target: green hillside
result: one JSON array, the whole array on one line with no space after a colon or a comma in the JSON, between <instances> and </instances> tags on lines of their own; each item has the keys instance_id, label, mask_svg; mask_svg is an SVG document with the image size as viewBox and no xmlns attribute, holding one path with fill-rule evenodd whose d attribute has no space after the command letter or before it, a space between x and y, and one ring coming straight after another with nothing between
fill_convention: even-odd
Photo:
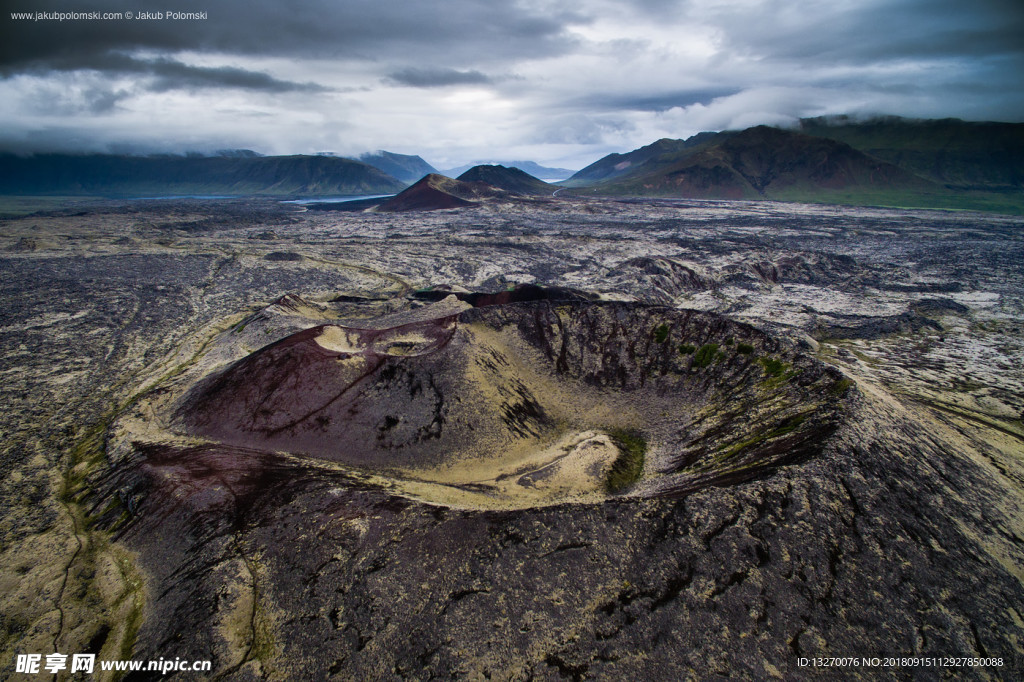
<instances>
[{"instance_id":1,"label":"green hillside","mask_svg":"<svg viewBox=\"0 0 1024 682\"><path fill-rule=\"evenodd\" d=\"M564 184L576 188L573 193L621 196L649 196L718 199L764 199L818 203L981 210L1015 214L1024 213L1024 194L1006 181L1013 176L999 157L988 167L978 161L970 172L976 183L958 186L940 181L936 174L925 174L864 152L845 142L789 130L760 126L737 132L703 133L687 140L662 140L629 153L610 155L580 171ZM926 148L924 137L910 138L904 143L905 149Z\"/></svg>"},{"instance_id":2,"label":"green hillside","mask_svg":"<svg viewBox=\"0 0 1024 682\"><path fill-rule=\"evenodd\" d=\"M401 190L405 184L371 166L354 160L324 156L295 156L236 158L229 157L82 155L47 154L24 157L0 154L0 194L25 196L44 195L125 197L135 196L212 195L324 196L393 193Z\"/></svg>"},{"instance_id":3,"label":"green hillside","mask_svg":"<svg viewBox=\"0 0 1024 682\"><path fill-rule=\"evenodd\" d=\"M805 119L801 121L800 130L806 134L842 141L859 150L953 189L1012 192L1024 190L1024 123L966 122L958 119L920 120L885 117L858 122L846 117Z\"/></svg>"},{"instance_id":4,"label":"green hillside","mask_svg":"<svg viewBox=\"0 0 1024 682\"><path fill-rule=\"evenodd\" d=\"M549 195L558 188L542 181L535 177L517 168L512 168L499 165L479 165L468 170L459 176L458 180L465 182L482 182L497 188L520 194L533 195Z\"/></svg>"},{"instance_id":5,"label":"green hillside","mask_svg":"<svg viewBox=\"0 0 1024 682\"><path fill-rule=\"evenodd\" d=\"M396 178L404 183L411 184L416 182L426 175L439 173L436 169L417 155L407 155L384 151L359 155L358 160L374 167Z\"/></svg>"}]
</instances>

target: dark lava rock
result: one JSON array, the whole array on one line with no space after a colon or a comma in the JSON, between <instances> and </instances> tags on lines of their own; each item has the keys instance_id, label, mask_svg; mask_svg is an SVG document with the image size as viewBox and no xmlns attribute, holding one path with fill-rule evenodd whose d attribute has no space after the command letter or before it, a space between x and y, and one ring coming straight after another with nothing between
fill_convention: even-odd
<instances>
[{"instance_id":1,"label":"dark lava rock","mask_svg":"<svg viewBox=\"0 0 1024 682\"><path fill-rule=\"evenodd\" d=\"M303 260L303 255L293 252L283 252L277 251L275 252L270 252L263 257L264 260L274 262L284 262L299 261Z\"/></svg>"},{"instance_id":2,"label":"dark lava rock","mask_svg":"<svg viewBox=\"0 0 1024 682\"><path fill-rule=\"evenodd\" d=\"M971 310L966 306L948 298L925 298L917 301L911 305L912 310L922 315L944 315L948 314L961 315L967 315Z\"/></svg>"},{"instance_id":3,"label":"dark lava rock","mask_svg":"<svg viewBox=\"0 0 1024 682\"><path fill-rule=\"evenodd\" d=\"M643 256L627 260L620 264L608 273L607 279L611 287L642 293L645 299L666 303L670 302L682 294L710 290L717 285L713 278L700 274L689 266L672 258L650 257Z\"/></svg>"},{"instance_id":4,"label":"dark lava rock","mask_svg":"<svg viewBox=\"0 0 1024 682\"><path fill-rule=\"evenodd\" d=\"M459 300L464 301L475 307L545 300L550 301L588 301L593 300L593 296L582 291L563 287L553 287L530 284L520 284L511 289L494 292L473 292L455 291L442 287L426 289L417 291L412 294L413 299L432 301L439 301L453 295Z\"/></svg>"},{"instance_id":5,"label":"dark lava rock","mask_svg":"<svg viewBox=\"0 0 1024 682\"><path fill-rule=\"evenodd\" d=\"M752 259L748 262L728 267L722 275L723 282L750 287L791 283L823 286L869 276L867 269L850 256L824 253L806 252L798 252L787 254L767 254L761 259Z\"/></svg>"},{"instance_id":6,"label":"dark lava rock","mask_svg":"<svg viewBox=\"0 0 1024 682\"><path fill-rule=\"evenodd\" d=\"M377 206L376 210L382 212L424 211L465 207L475 205L479 200L508 196L507 192L482 182L469 182L450 178L436 174L429 174L411 186Z\"/></svg>"},{"instance_id":7,"label":"dark lava rock","mask_svg":"<svg viewBox=\"0 0 1024 682\"><path fill-rule=\"evenodd\" d=\"M38 248L38 240L26 237L22 237L16 242L8 247L7 246L7 251L19 253L36 251Z\"/></svg>"},{"instance_id":8,"label":"dark lava rock","mask_svg":"<svg viewBox=\"0 0 1024 682\"><path fill-rule=\"evenodd\" d=\"M880 317L868 316L831 314L829 322L819 319L813 336L818 339L875 339L889 335L914 332L927 328L942 331L942 325L916 312L909 311L896 315Z\"/></svg>"},{"instance_id":9,"label":"dark lava rock","mask_svg":"<svg viewBox=\"0 0 1024 682\"><path fill-rule=\"evenodd\" d=\"M1002 658L1004 667L857 669L853 676L925 679L954 675L986 680L1022 668L1024 590L1016 576L1024 556L1013 520L994 502L1000 488L987 469L957 450L963 443L873 391L859 392L842 376L769 335L714 315L638 305L540 301L483 307L387 329L311 328L255 352L198 384L177 403L179 423L207 440L136 438L93 483L97 521L137 554L150 595L133 654L136 659L210 658L219 679L797 679L808 675L799 657L916 655ZM477 436L501 435L502 448L544 437L571 422L639 426L650 445L642 479L627 495L518 508L484 509L441 503L404 491L395 463L448 463ZM406 419L400 439L395 423L381 432L387 415ZM504 410L533 397L535 410Z\"/></svg>"}]
</instances>

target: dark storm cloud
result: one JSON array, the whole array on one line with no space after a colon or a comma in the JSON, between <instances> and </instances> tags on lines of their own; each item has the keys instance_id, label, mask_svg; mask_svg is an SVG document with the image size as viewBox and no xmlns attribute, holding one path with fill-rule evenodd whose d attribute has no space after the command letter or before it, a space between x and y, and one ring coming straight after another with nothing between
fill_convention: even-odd
<instances>
[{"instance_id":1,"label":"dark storm cloud","mask_svg":"<svg viewBox=\"0 0 1024 682\"><path fill-rule=\"evenodd\" d=\"M1011 120L1024 119L1024 0L584 0L573 4L552 0L181 0L110 5L110 0L46 0L46 11L205 11L206 21L15 21L0 15L0 143L113 149L120 144L177 150L235 145L279 153L339 148L350 154L378 147L447 158L455 166L464 159L493 157L518 144L535 151L508 150L514 159L525 153L573 155L550 165L588 162L586 154L626 150L662 137L682 137L704 130L793 121L801 117L842 113ZM17 0L43 9L43 0Z\"/></svg>"},{"instance_id":2,"label":"dark storm cloud","mask_svg":"<svg viewBox=\"0 0 1024 682\"><path fill-rule=\"evenodd\" d=\"M715 99L735 94L740 91L734 87L708 88L650 94L608 93L594 93L572 100L571 104L585 110L598 111L633 111L656 112L663 111L676 107L683 107L695 104L707 104Z\"/></svg>"},{"instance_id":3,"label":"dark storm cloud","mask_svg":"<svg viewBox=\"0 0 1024 682\"><path fill-rule=\"evenodd\" d=\"M407 68L389 74L384 81L390 84L394 84L425 88L469 84L487 84L492 82L491 78L481 72L473 70L467 71L460 71L453 69L429 69Z\"/></svg>"},{"instance_id":4,"label":"dark storm cloud","mask_svg":"<svg viewBox=\"0 0 1024 682\"><path fill-rule=\"evenodd\" d=\"M323 92L329 89L314 83L299 83L277 79L266 73L251 71L235 67L197 67L166 59L161 59L151 62L140 62L143 72L157 77L149 89L160 92L175 89L191 89L207 87L255 90L271 93L294 92Z\"/></svg>"},{"instance_id":5,"label":"dark storm cloud","mask_svg":"<svg viewBox=\"0 0 1024 682\"><path fill-rule=\"evenodd\" d=\"M843 96L834 99L885 114L892 108L905 115L913 115L912 107L931 102L919 115L934 116L944 100L949 115L993 117L1019 120L1024 112L1013 110L1024 84L1024 2L1017 0L855 0L828 2L769 0L742 2L690 0L605 0L604 20L615 13L656 29L672 27L681 45L708 28L717 53L678 72L696 85L692 90L673 91L673 57L666 57L663 69L642 60L632 80L620 79L614 87L593 89L564 103L593 113L634 112L661 112L677 107L704 106L739 93L764 90L770 94L762 106L755 95L741 99L750 110L798 116L815 115L827 96L801 106L796 102L779 112L774 86L804 91L809 88L840 95L857 92L866 95L862 103ZM622 50L625 60L658 50L656 34L624 31L604 41L604 45ZM972 97L972 106L965 106L965 97Z\"/></svg>"},{"instance_id":6,"label":"dark storm cloud","mask_svg":"<svg viewBox=\"0 0 1024 682\"><path fill-rule=\"evenodd\" d=\"M746 11L743 22L737 22L732 14L719 15L724 49L768 59L811 60L812 64L858 64L929 59L969 59L998 54L1022 54L1024 30L1024 4L1016 0L880 0L843 6L814 6L799 17L774 3L765 3Z\"/></svg>"},{"instance_id":7,"label":"dark storm cloud","mask_svg":"<svg viewBox=\"0 0 1024 682\"><path fill-rule=\"evenodd\" d=\"M110 113L124 100L134 95L133 88L111 88L108 83L82 82L73 85L66 82L40 82L35 84L25 95L23 105L28 116L61 116L72 119L90 115L102 115Z\"/></svg>"},{"instance_id":8,"label":"dark storm cloud","mask_svg":"<svg viewBox=\"0 0 1024 682\"><path fill-rule=\"evenodd\" d=\"M112 76L148 77L144 87L157 93L175 89L193 90L200 88L231 88L272 93L295 92L322 92L329 89L314 83L300 83L277 79L266 73L228 66L216 67L193 66L168 58L141 59L122 54L110 53L94 56L90 60L78 63L58 59L53 62L49 71L96 71ZM45 75L49 70L37 66L24 71L31 75Z\"/></svg>"},{"instance_id":9,"label":"dark storm cloud","mask_svg":"<svg viewBox=\"0 0 1024 682\"><path fill-rule=\"evenodd\" d=\"M92 89L86 93L86 98L88 111L93 114L103 114L112 111L119 102L130 94L124 90Z\"/></svg>"},{"instance_id":10,"label":"dark storm cloud","mask_svg":"<svg viewBox=\"0 0 1024 682\"><path fill-rule=\"evenodd\" d=\"M540 12L519 8L515 3L468 0L381 2L377 0L300 0L286 4L268 1L206 0L173 6L175 11L205 11L208 19L191 21L156 20L92 21L9 21L4 17L5 38L0 43L0 72L8 76L25 70L93 68L111 54L146 51L166 54L181 51L214 52L220 54L325 58L381 59L412 51L419 56L465 60L469 58L481 61L558 53L568 48L563 29L568 23L585 21L572 11ZM108 0L56 0L47 4L46 11L112 11ZM133 10L162 11L168 9L165 2L147 2Z\"/></svg>"}]
</instances>

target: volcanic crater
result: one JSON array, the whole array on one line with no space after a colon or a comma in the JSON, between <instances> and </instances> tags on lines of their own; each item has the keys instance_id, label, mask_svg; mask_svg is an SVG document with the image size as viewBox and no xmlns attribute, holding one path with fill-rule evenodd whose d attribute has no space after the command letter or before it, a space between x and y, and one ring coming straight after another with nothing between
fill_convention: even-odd
<instances>
[{"instance_id":1,"label":"volcanic crater","mask_svg":"<svg viewBox=\"0 0 1024 682\"><path fill-rule=\"evenodd\" d=\"M792 343L715 314L634 303L588 300L586 295L532 288L500 296L452 295L426 306L410 297L412 309L359 319L291 295L215 338L205 360L170 387L152 393L119 426L120 438L141 458L153 457L157 443L161 462L181 460L214 450L230 454L231 469L263 466L268 457L302 470L342 471L411 499L462 509L518 509L571 502L594 503L612 496L679 497L710 485L727 485L770 474L776 467L805 460L823 449L842 420L851 382ZM270 333L268 319L293 332L250 353L254 340Z\"/></svg>"}]
</instances>

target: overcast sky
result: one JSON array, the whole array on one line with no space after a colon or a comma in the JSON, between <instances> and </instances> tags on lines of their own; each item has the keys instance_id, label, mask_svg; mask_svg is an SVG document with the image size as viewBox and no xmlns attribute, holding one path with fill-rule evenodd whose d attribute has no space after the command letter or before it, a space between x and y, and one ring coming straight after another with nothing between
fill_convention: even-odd
<instances>
[{"instance_id":1,"label":"overcast sky","mask_svg":"<svg viewBox=\"0 0 1024 682\"><path fill-rule=\"evenodd\" d=\"M17 151L78 150L150 152L247 148L268 154L335 152L348 155L378 149L420 155L438 168L487 159L526 159L576 169L612 151L627 151L662 137L685 138L697 132L792 122L801 117L835 114L878 115L1024 121L1024 3L1020 0L579 0L575 4L557 0L165 0L149 3L103 0L4 0L0 40L0 148ZM10 12L62 11L137 12L148 11L206 12L206 20L12 20Z\"/></svg>"}]
</instances>

